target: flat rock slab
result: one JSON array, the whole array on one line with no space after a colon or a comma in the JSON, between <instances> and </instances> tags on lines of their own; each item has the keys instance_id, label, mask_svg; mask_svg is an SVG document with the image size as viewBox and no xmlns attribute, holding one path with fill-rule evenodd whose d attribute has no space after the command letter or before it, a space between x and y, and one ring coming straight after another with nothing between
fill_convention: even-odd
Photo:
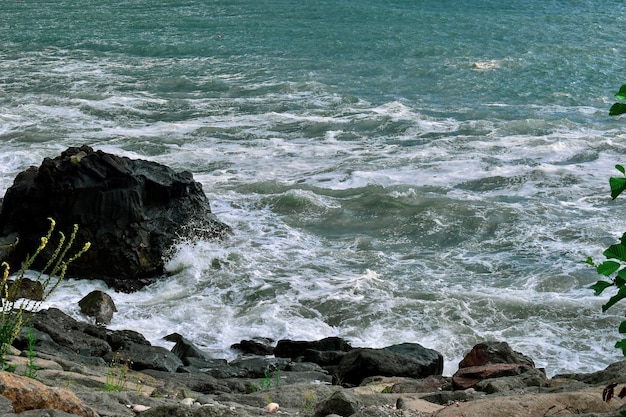
<instances>
[{"instance_id":1,"label":"flat rock slab","mask_svg":"<svg viewBox=\"0 0 626 417\"><path fill-rule=\"evenodd\" d=\"M624 400L613 400L609 403L602 401L602 387L595 387L575 392L532 394L528 394L505 396L489 396L473 401L456 403L446 407L435 414L436 417L478 416L483 417L532 417L570 414L603 413L614 412L625 404Z\"/></svg>"}]
</instances>

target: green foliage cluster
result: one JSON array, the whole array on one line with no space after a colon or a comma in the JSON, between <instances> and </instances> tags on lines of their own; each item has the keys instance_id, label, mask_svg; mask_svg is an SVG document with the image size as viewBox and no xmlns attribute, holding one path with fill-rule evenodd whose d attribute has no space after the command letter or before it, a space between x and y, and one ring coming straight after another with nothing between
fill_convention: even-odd
<instances>
[{"instance_id":1,"label":"green foliage cluster","mask_svg":"<svg viewBox=\"0 0 626 417\"><path fill-rule=\"evenodd\" d=\"M280 368L278 368L273 372L268 369L264 369L264 376L261 380L258 385L254 384L255 383L250 383L250 387L253 392L269 390L273 388L279 388L280 384Z\"/></svg>"},{"instance_id":2,"label":"green foliage cluster","mask_svg":"<svg viewBox=\"0 0 626 417\"><path fill-rule=\"evenodd\" d=\"M626 103L621 102L626 100L626 84L621 86L620 90L615 94L616 98L621 101L613 104L609 111L609 115L614 116L626 113Z\"/></svg>"},{"instance_id":3,"label":"green foliage cluster","mask_svg":"<svg viewBox=\"0 0 626 417\"><path fill-rule=\"evenodd\" d=\"M26 368L25 375L26 376L33 379L37 379L37 374L38 368L35 362L36 353L35 349L36 341L36 337L33 325L31 322L27 335L27 340L28 342L26 355L28 360Z\"/></svg>"},{"instance_id":4,"label":"green foliage cluster","mask_svg":"<svg viewBox=\"0 0 626 417\"><path fill-rule=\"evenodd\" d=\"M624 233L618 243L609 246L603 253L606 258L606 260L599 264L595 264L591 257L587 257L586 263L596 268L596 272L605 278L598 281L589 288L594 290L595 295L600 295L606 290L611 287L615 287L616 291L602 307L602 311L605 312L626 297L626 233ZM626 190L626 169L621 165L614 166L622 175L618 177L610 177L609 182L612 200L615 199ZM626 104L620 101L626 100L626 85L625 83L615 95L620 102L616 103L609 109L609 115L614 116L626 113ZM619 330L620 334L625 335L622 339L615 343L615 347L622 350L623 355L626 356L626 319L619 326Z\"/></svg>"},{"instance_id":5,"label":"green foliage cluster","mask_svg":"<svg viewBox=\"0 0 626 417\"><path fill-rule=\"evenodd\" d=\"M34 281L34 285L41 285L43 295L40 300L26 299L19 299L19 290L27 272L41 253L51 242L56 223L53 219L49 217L50 227L46 235L41 238L41 243L32 255L28 256L10 282L10 266L5 261L0 266L3 270L0 280L0 296L2 303L0 314L0 369L6 369L6 355L11 345L24 325L28 323L30 316L49 296L58 286L64 277L69 265L89 249L90 243L88 242L72 256L69 255L79 228L75 224L73 230L68 239L63 232L58 232L56 239L56 246L51 256Z\"/></svg>"},{"instance_id":6,"label":"green foliage cluster","mask_svg":"<svg viewBox=\"0 0 626 417\"><path fill-rule=\"evenodd\" d=\"M104 392L120 392L124 390L128 381L128 377L130 366L128 361L121 361L119 352L117 353L109 365L105 380Z\"/></svg>"}]
</instances>

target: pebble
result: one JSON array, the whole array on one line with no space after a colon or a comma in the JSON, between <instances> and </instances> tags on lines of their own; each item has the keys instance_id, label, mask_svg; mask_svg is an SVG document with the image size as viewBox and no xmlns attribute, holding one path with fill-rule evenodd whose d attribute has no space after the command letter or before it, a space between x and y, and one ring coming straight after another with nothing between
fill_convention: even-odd
<instances>
[{"instance_id":1,"label":"pebble","mask_svg":"<svg viewBox=\"0 0 626 417\"><path fill-rule=\"evenodd\" d=\"M195 399L191 398L186 398L181 401L181 404L189 406L191 406L195 403Z\"/></svg>"},{"instance_id":2,"label":"pebble","mask_svg":"<svg viewBox=\"0 0 626 417\"><path fill-rule=\"evenodd\" d=\"M139 404L132 404L128 406L133 412L140 413L149 410L151 407Z\"/></svg>"},{"instance_id":3,"label":"pebble","mask_svg":"<svg viewBox=\"0 0 626 417\"><path fill-rule=\"evenodd\" d=\"M279 404L275 403L271 402L273 403L270 403L265 406L265 410L271 413L276 413L279 409Z\"/></svg>"}]
</instances>

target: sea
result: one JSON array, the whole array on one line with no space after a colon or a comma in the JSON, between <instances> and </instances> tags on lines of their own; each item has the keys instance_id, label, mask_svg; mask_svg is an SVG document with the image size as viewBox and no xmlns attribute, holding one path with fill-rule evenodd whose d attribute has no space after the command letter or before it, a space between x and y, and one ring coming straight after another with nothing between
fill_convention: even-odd
<instances>
[{"instance_id":1,"label":"sea","mask_svg":"<svg viewBox=\"0 0 626 417\"><path fill-rule=\"evenodd\" d=\"M234 229L226 241L189 240L177 242L165 259L168 274L135 294L116 293L101 282L79 278L67 279L45 303L84 321L76 302L95 288L109 292L118 309L109 328L139 330L153 345L172 347L161 338L176 331L216 358L234 359L233 343L252 338L311 340L338 335L357 347L382 347L409 341L439 351L445 359L444 375L451 375L474 344L487 340L505 341L552 375L565 372L592 372L624 358L614 346L625 309L620 303L603 314L602 307L612 293L595 296L589 288L600 276L583 259L603 260L602 251L626 232L626 198L610 199L609 177L621 175L614 166L626 163L626 117L608 117L615 93L624 82L626 2L611 0L318 0L304 1L282 0L5 0L0 7L0 197L18 173L70 147L84 145L134 159L146 159L191 172L209 198L215 215Z\"/></svg>"}]
</instances>

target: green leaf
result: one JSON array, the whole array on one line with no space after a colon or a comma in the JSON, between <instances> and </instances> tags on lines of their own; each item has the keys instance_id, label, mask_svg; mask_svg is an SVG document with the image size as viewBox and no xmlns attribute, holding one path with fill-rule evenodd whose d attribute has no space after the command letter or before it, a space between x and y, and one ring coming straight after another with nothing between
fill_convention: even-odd
<instances>
[{"instance_id":1,"label":"green leaf","mask_svg":"<svg viewBox=\"0 0 626 417\"><path fill-rule=\"evenodd\" d=\"M616 166L615 164L615 168L623 174L626 175L626 171L624 167L621 165L617 164Z\"/></svg>"},{"instance_id":2,"label":"green leaf","mask_svg":"<svg viewBox=\"0 0 626 417\"><path fill-rule=\"evenodd\" d=\"M626 269L623 269L619 271L617 276L614 281L614 284L619 288L620 288L626 285Z\"/></svg>"},{"instance_id":3,"label":"green leaf","mask_svg":"<svg viewBox=\"0 0 626 417\"><path fill-rule=\"evenodd\" d=\"M587 259L582 261L583 263L593 266L595 266L595 262L594 264L592 257L588 256Z\"/></svg>"},{"instance_id":4,"label":"green leaf","mask_svg":"<svg viewBox=\"0 0 626 417\"><path fill-rule=\"evenodd\" d=\"M605 289L613 285L612 283L604 281L598 281L597 283L589 287L590 289L594 290L596 296L600 295Z\"/></svg>"},{"instance_id":5,"label":"green leaf","mask_svg":"<svg viewBox=\"0 0 626 417\"><path fill-rule=\"evenodd\" d=\"M608 260L610 261L605 261L599 265L598 265L596 269L598 274L606 276L609 276L615 272L620 268L621 264L617 262Z\"/></svg>"},{"instance_id":6,"label":"green leaf","mask_svg":"<svg viewBox=\"0 0 626 417\"><path fill-rule=\"evenodd\" d=\"M611 116L615 116L620 115L626 113L626 104L622 103L615 103L610 107L609 114Z\"/></svg>"},{"instance_id":7,"label":"green leaf","mask_svg":"<svg viewBox=\"0 0 626 417\"><path fill-rule=\"evenodd\" d=\"M622 322L619 327L619 332L623 334L626 333L626 320Z\"/></svg>"},{"instance_id":8,"label":"green leaf","mask_svg":"<svg viewBox=\"0 0 626 417\"><path fill-rule=\"evenodd\" d=\"M615 347L616 348L622 349L622 352L625 357L626 355L626 339L619 340L621 341L616 342Z\"/></svg>"},{"instance_id":9,"label":"green leaf","mask_svg":"<svg viewBox=\"0 0 626 417\"><path fill-rule=\"evenodd\" d=\"M626 245L620 244L615 244L610 246L603 253L604 256L609 259L616 259L621 260L626 262ZM606 263L607 261L603 262Z\"/></svg>"},{"instance_id":10,"label":"green leaf","mask_svg":"<svg viewBox=\"0 0 626 417\"><path fill-rule=\"evenodd\" d=\"M621 300L625 298L626 298L626 287L621 287L618 292L617 294L610 298L608 302L602 306L602 311L605 312L611 307Z\"/></svg>"},{"instance_id":11,"label":"green leaf","mask_svg":"<svg viewBox=\"0 0 626 417\"><path fill-rule=\"evenodd\" d=\"M615 95L619 100L623 100L626 99L626 84L625 84L621 86L620 89Z\"/></svg>"},{"instance_id":12,"label":"green leaf","mask_svg":"<svg viewBox=\"0 0 626 417\"><path fill-rule=\"evenodd\" d=\"M616 177L610 177L609 182L610 187L611 191L611 195L612 199L614 199L618 197L626 188L626 178Z\"/></svg>"}]
</instances>

